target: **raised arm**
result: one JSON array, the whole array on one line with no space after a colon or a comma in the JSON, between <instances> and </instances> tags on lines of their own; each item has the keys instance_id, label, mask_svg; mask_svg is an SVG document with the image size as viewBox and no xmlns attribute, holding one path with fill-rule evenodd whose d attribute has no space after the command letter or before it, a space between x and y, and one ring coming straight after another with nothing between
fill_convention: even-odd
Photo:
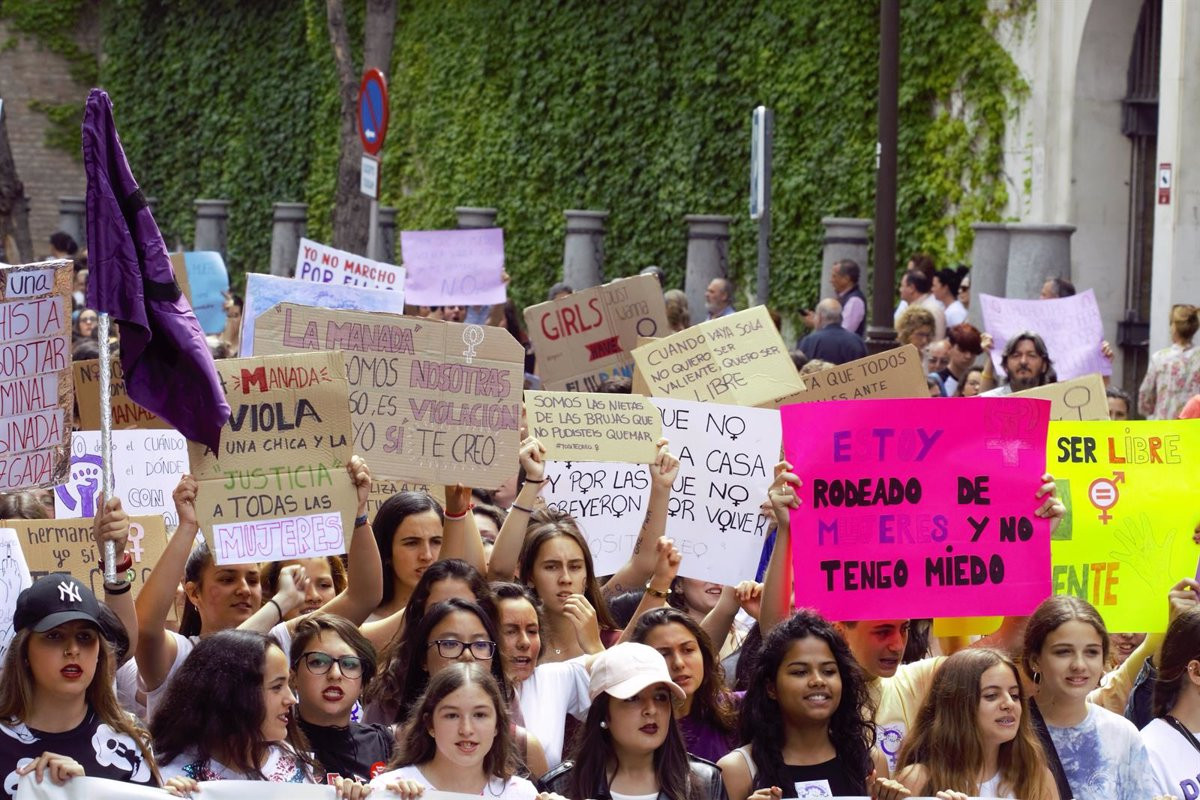
<instances>
[{"instance_id":1,"label":"raised arm","mask_svg":"<svg viewBox=\"0 0 1200 800\"><path fill-rule=\"evenodd\" d=\"M177 654L175 639L167 635L166 620L174 604L177 586L184 574L186 563L199 529L194 505L198 489L197 481L190 475L183 475L173 493L173 499L178 513L179 523L158 562L153 568L135 602L137 619L137 647L134 652L139 674L145 689L150 692L159 687L166 678Z\"/></svg>"},{"instance_id":2,"label":"raised arm","mask_svg":"<svg viewBox=\"0 0 1200 800\"><path fill-rule=\"evenodd\" d=\"M646 612L665 606L670 595L672 585L677 575L682 558L673 541L665 537L660 537L657 541L654 549L656 560L652 576L647 589L643 593L641 599L617 643L629 641L640 617Z\"/></svg>"},{"instance_id":3,"label":"raised arm","mask_svg":"<svg viewBox=\"0 0 1200 800\"><path fill-rule=\"evenodd\" d=\"M445 487L446 503L443 530L443 542L439 557L442 560L454 558L464 560L482 573L485 571L485 557L482 540L474 516L471 512L473 507L471 489L460 484Z\"/></svg>"},{"instance_id":4,"label":"raised arm","mask_svg":"<svg viewBox=\"0 0 1200 800\"><path fill-rule=\"evenodd\" d=\"M764 584L751 580L739 582L736 587L724 586L718 603L709 612L701 623L701 627L719 649L728 636L739 610L744 609L753 617L757 619L761 614L761 602Z\"/></svg>"},{"instance_id":5,"label":"raised arm","mask_svg":"<svg viewBox=\"0 0 1200 800\"><path fill-rule=\"evenodd\" d=\"M264 601L260 609L237 627L242 630L254 630L265 634L278 624L284 621L288 614L297 609L303 604L309 587L310 580L307 576L305 568L297 563L281 569L277 581L277 592L271 597ZM289 626L290 632L295 627Z\"/></svg>"},{"instance_id":6,"label":"raised arm","mask_svg":"<svg viewBox=\"0 0 1200 800\"><path fill-rule=\"evenodd\" d=\"M525 475L525 481L518 493L496 538L486 574L490 581L512 581L517 571L519 557L534 504L545 482L545 449L536 438L528 437L522 442L519 452L519 461Z\"/></svg>"},{"instance_id":7,"label":"raised arm","mask_svg":"<svg viewBox=\"0 0 1200 800\"><path fill-rule=\"evenodd\" d=\"M365 621L380 603L383 593L383 578L381 556L367 516L368 501L372 480L371 474L364 460L354 455L346 466L356 486L357 502L355 526L348 550L347 588L322 607L322 611L342 616L357 625Z\"/></svg>"},{"instance_id":8,"label":"raised arm","mask_svg":"<svg viewBox=\"0 0 1200 800\"><path fill-rule=\"evenodd\" d=\"M116 615L124 626L129 640L129 652L136 652L138 639L138 624L136 611L131 592L131 584L127 573L131 564L124 552L129 532L129 518L122 508L120 499L116 497L106 499L101 496L101 512L94 517L93 534L98 553L102 556L105 550L105 542L114 542L114 554L118 568L116 583L104 582L104 602ZM103 574L104 566L101 560L100 569Z\"/></svg>"},{"instance_id":9,"label":"raised arm","mask_svg":"<svg viewBox=\"0 0 1200 800\"><path fill-rule=\"evenodd\" d=\"M761 613L759 618L760 630L764 637L778 624L791 614L793 590L793 572L790 542L790 510L801 507L798 491L802 484L797 476L791 472L792 467L790 463L783 461L775 466L775 479L768 491L777 525L775 542L764 578Z\"/></svg>"},{"instance_id":10,"label":"raised arm","mask_svg":"<svg viewBox=\"0 0 1200 800\"><path fill-rule=\"evenodd\" d=\"M649 465L651 488L646 515L629 558L602 587L602 595L606 600L624 592L642 590L655 569L657 552L653 544L665 535L666 522L671 489L679 471L679 461L668 450L668 440L662 439L658 442L655 462Z\"/></svg>"}]
</instances>

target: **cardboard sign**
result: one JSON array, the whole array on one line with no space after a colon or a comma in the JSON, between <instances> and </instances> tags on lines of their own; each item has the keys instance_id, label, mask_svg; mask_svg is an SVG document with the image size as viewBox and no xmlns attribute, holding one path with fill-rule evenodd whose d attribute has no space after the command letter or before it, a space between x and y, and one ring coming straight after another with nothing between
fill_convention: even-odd
<instances>
[{"instance_id":1,"label":"cardboard sign","mask_svg":"<svg viewBox=\"0 0 1200 800\"><path fill-rule=\"evenodd\" d=\"M16 609L16 601L21 592L32 585L32 580L20 542L19 532L0 520L0 659L5 657L14 635L12 619Z\"/></svg>"},{"instance_id":2,"label":"cardboard sign","mask_svg":"<svg viewBox=\"0 0 1200 800\"><path fill-rule=\"evenodd\" d=\"M162 429L170 427L164 420L135 403L128 395L124 381L123 369L119 358L111 358L110 363L110 380L112 424L114 430L141 428L146 429ZM99 390L99 359L73 362L75 392L80 430L98 431L100 427Z\"/></svg>"},{"instance_id":3,"label":"cardboard sign","mask_svg":"<svg viewBox=\"0 0 1200 800\"><path fill-rule=\"evenodd\" d=\"M764 307L760 306L720 318L708 321L634 350L633 357L647 381L653 396L745 406L769 405L776 399L801 391L805 387L778 332Z\"/></svg>"},{"instance_id":4,"label":"cardboard sign","mask_svg":"<svg viewBox=\"0 0 1200 800\"><path fill-rule=\"evenodd\" d=\"M418 481L399 480L388 478L374 478L368 501L368 515L373 520L380 506L388 499L395 494L410 491L419 491L424 492L434 498L440 505L445 506L445 487L437 485L432 485Z\"/></svg>"},{"instance_id":5,"label":"cardboard sign","mask_svg":"<svg viewBox=\"0 0 1200 800\"><path fill-rule=\"evenodd\" d=\"M657 450L656 444L663 434L660 415L644 396L623 394L595 394L531 391L524 392L530 433L546 447L545 459L564 461L623 461L627 463L653 463Z\"/></svg>"},{"instance_id":6,"label":"cardboard sign","mask_svg":"<svg viewBox=\"0 0 1200 800\"><path fill-rule=\"evenodd\" d=\"M293 303L318 308L393 312L400 315L404 309L404 299L402 291L388 291L333 284L319 284L275 276L252 273L247 275L241 339L241 355L246 356L255 355L255 327L258 317L278 304Z\"/></svg>"},{"instance_id":7,"label":"cardboard sign","mask_svg":"<svg viewBox=\"0 0 1200 800\"><path fill-rule=\"evenodd\" d=\"M63 480L69 465L74 400L71 373L71 291L73 278L71 262L61 260L18 266L0 265L0 492L52 486Z\"/></svg>"},{"instance_id":8,"label":"cardboard sign","mask_svg":"<svg viewBox=\"0 0 1200 800\"><path fill-rule=\"evenodd\" d=\"M804 376L805 390L774 400L770 407L779 408L786 404L834 400L926 398L929 392L919 352L913 344L900 347Z\"/></svg>"},{"instance_id":9,"label":"cardboard sign","mask_svg":"<svg viewBox=\"0 0 1200 800\"><path fill-rule=\"evenodd\" d=\"M1098 373L1079 378L1049 384L1010 395L1017 397L1029 397L1049 400L1051 404L1050 421L1108 421L1109 417L1106 392L1102 377Z\"/></svg>"},{"instance_id":10,"label":"cardboard sign","mask_svg":"<svg viewBox=\"0 0 1200 800\"><path fill-rule=\"evenodd\" d=\"M1112 363L1101 354L1103 330L1100 314L1093 290L1090 289L1069 297L1045 300L1015 300L981 294L980 300L985 329L995 340L990 354L998 376L1004 376L1002 357L1007 341L1025 330L1039 334L1045 343L1058 379L1066 380L1091 374L1112 375Z\"/></svg>"},{"instance_id":11,"label":"cardboard sign","mask_svg":"<svg viewBox=\"0 0 1200 800\"><path fill-rule=\"evenodd\" d=\"M313 353L220 360L215 363L232 412L222 431L219 454L196 442L188 442L191 472L199 483L196 504L197 518L219 565L345 554L347 550L357 504L356 490L345 466L352 455L345 362L339 352Z\"/></svg>"},{"instance_id":12,"label":"cardboard sign","mask_svg":"<svg viewBox=\"0 0 1200 800\"><path fill-rule=\"evenodd\" d=\"M1052 539L1052 576L1054 593L1076 595L1096 606L1111 631L1165 632L1168 620L1167 592L1180 578L1196 576L1200 547L1192 540L1196 522L1196 476L1200 470L1200 425L1192 421L1102 422L1052 422L1049 427L1047 469L1055 478L1068 512Z\"/></svg>"},{"instance_id":13,"label":"cardboard sign","mask_svg":"<svg viewBox=\"0 0 1200 800\"><path fill-rule=\"evenodd\" d=\"M507 299L505 283L502 279L505 264L503 230L499 228L446 230L401 231L400 243L404 267L407 273L405 287L406 301L412 305L430 306L474 306L503 304Z\"/></svg>"},{"instance_id":14,"label":"cardboard sign","mask_svg":"<svg viewBox=\"0 0 1200 800\"><path fill-rule=\"evenodd\" d=\"M158 430L114 430L110 441L115 496L119 497L127 514L141 516L160 515L168 526L177 526L178 520L172 494L181 477L189 471L186 439L174 429ZM100 433L96 431L77 431L73 436L69 475L55 490L56 516L61 519L90 518L95 516L101 488L101 463Z\"/></svg>"},{"instance_id":15,"label":"cardboard sign","mask_svg":"<svg viewBox=\"0 0 1200 800\"><path fill-rule=\"evenodd\" d=\"M393 291L404 294L406 272L404 267L377 261L301 237L294 273L296 280L321 284L328 284Z\"/></svg>"},{"instance_id":16,"label":"cardboard sign","mask_svg":"<svg viewBox=\"0 0 1200 800\"><path fill-rule=\"evenodd\" d=\"M1028 614L1050 593L1049 522L1034 515L1041 502L1035 496L1044 465L1049 404L1042 400L1008 398L952 398L939 401L939 413L932 417L924 400L873 400L786 405L782 410L785 455L803 482L801 507L791 513L796 605L817 608L831 620L879 619L882 613L897 618Z\"/></svg>"},{"instance_id":17,"label":"cardboard sign","mask_svg":"<svg viewBox=\"0 0 1200 800\"><path fill-rule=\"evenodd\" d=\"M634 361L630 352L636 347L638 337L659 337L669 330L661 286L653 275L639 275L583 290L559 299L526 308L524 312L528 332L538 357L538 366L543 388L550 390L595 391L602 381L617 376L631 377Z\"/></svg>"},{"instance_id":18,"label":"cardboard sign","mask_svg":"<svg viewBox=\"0 0 1200 800\"><path fill-rule=\"evenodd\" d=\"M755 576L770 520L758 511L773 480L773 466L778 460L782 438L779 411L660 398L654 400L662 415L664 434L682 464L669 502L666 532L683 554L679 575L729 585Z\"/></svg>"},{"instance_id":19,"label":"cardboard sign","mask_svg":"<svg viewBox=\"0 0 1200 800\"><path fill-rule=\"evenodd\" d=\"M16 530L33 580L55 572L68 572L89 586L98 597L102 597L104 577L98 561L98 554L92 534L93 519L9 520L0 521L0 527ZM165 549L168 540L162 515L130 517L130 531L125 551L133 558L132 591L137 595Z\"/></svg>"},{"instance_id":20,"label":"cardboard sign","mask_svg":"<svg viewBox=\"0 0 1200 800\"><path fill-rule=\"evenodd\" d=\"M504 329L385 314L333 311L283 304L260 320L256 353L295 353L338 348L344 352L349 385L354 451L364 457L377 477L420 478L439 485L462 484L475 487L498 487L517 470L525 349Z\"/></svg>"}]
</instances>

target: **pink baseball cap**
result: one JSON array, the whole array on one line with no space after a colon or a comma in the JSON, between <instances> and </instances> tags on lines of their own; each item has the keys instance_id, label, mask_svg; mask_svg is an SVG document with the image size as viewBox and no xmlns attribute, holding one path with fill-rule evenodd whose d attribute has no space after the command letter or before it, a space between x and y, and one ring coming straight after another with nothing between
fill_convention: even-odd
<instances>
[{"instance_id":1,"label":"pink baseball cap","mask_svg":"<svg viewBox=\"0 0 1200 800\"><path fill-rule=\"evenodd\" d=\"M592 663L589 690L589 696L593 702L600 694L606 693L618 699L628 699L650 686L662 683L679 699L686 699L686 692L671 680L665 659L658 651L644 644L627 642L616 645L596 656Z\"/></svg>"}]
</instances>

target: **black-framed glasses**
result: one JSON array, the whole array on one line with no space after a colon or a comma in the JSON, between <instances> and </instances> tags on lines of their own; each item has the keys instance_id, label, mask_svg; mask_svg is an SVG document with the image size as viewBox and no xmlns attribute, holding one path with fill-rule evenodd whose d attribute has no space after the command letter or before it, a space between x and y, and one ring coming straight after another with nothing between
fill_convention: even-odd
<instances>
[{"instance_id":1,"label":"black-framed glasses","mask_svg":"<svg viewBox=\"0 0 1200 800\"><path fill-rule=\"evenodd\" d=\"M446 659L458 659L468 648L475 660L489 660L493 658L497 646L495 642L484 640L465 642L454 639L441 639L432 641L427 645L427 649L437 647L439 656Z\"/></svg>"},{"instance_id":2,"label":"black-framed glasses","mask_svg":"<svg viewBox=\"0 0 1200 800\"><path fill-rule=\"evenodd\" d=\"M337 664L342 675L347 678L360 678L363 673L363 660L356 656L343 656L336 658L326 653L318 651L311 651L301 656L301 660L313 675L323 675L329 672L334 663Z\"/></svg>"}]
</instances>

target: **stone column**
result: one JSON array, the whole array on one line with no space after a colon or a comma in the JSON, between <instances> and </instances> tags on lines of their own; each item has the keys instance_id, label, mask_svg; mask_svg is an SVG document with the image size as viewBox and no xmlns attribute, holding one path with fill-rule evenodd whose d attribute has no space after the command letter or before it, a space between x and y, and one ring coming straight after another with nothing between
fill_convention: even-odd
<instances>
[{"instance_id":1,"label":"stone column","mask_svg":"<svg viewBox=\"0 0 1200 800\"><path fill-rule=\"evenodd\" d=\"M386 207L380 206L378 210L379 235L379 247L382 262L393 264L397 263L396 252L397 241L396 226L396 218L397 210L393 207Z\"/></svg>"},{"instance_id":2,"label":"stone column","mask_svg":"<svg viewBox=\"0 0 1200 800\"><path fill-rule=\"evenodd\" d=\"M86 203L84 197L68 196L60 196L58 200L59 204L59 212L58 229L69 234L74 239L81 249L86 249L86 228L85 215Z\"/></svg>"},{"instance_id":3,"label":"stone column","mask_svg":"<svg viewBox=\"0 0 1200 800\"><path fill-rule=\"evenodd\" d=\"M685 291L693 324L706 320L708 315L705 303L705 292L710 282L715 278L728 278L728 249L732 217L720 215L686 215L684 219L688 226L685 283ZM739 290L735 290L735 296L729 299L736 308L744 303L738 302L745 294Z\"/></svg>"},{"instance_id":4,"label":"stone column","mask_svg":"<svg viewBox=\"0 0 1200 800\"><path fill-rule=\"evenodd\" d=\"M869 253L868 226L872 223L870 219L826 217L820 221L824 227L822 266L819 298L823 299L837 296L831 285L832 266L838 261L848 259L857 263L860 269L859 287L869 296L871 289L870 283L867 279L867 270ZM865 307L870 308L869 298Z\"/></svg>"},{"instance_id":5,"label":"stone column","mask_svg":"<svg viewBox=\"0 0 1200 800\"><path fill-rule=\"evenodd\" d=\"M1001 223L976 223L971 226L974 233L971 255L970 284L970 303L967 321L982 331L983 327L980 294L1006 297L1010 239L1009 226Z\"/></svg>"},{"instance_id":6,"label":"stone column","mask_svg":"<svg viewBox=\"0 0 1200 800\"><path fill-rule=\"evenodd\" d=\"M228 211L230 200L198 199L194 201L196 216L193 251L215 251L220 253L223 259L226 255Z\"/></svg>"},{"instance_id":7,"label":"stone column","mask_svg":"<svg viewBox=\"0 0 1200 800\"><path fill-rule=\"evenodd\" d=\"M306 233L307 203L278 202L273 204L273 224L270 263L270 274L285 277L294 277L296 263L300 246L300 240Z\"/></svg>"},{"instance_id":8,"label":"stone column","mask_svg":"<svg viewBox=\"0 0 1200 800\"><path fill-rule=\"evenodd\" d=\"M456 207L457 227L461 229L490 228L496 227L496 219L498 212L496 208L470 207Z\"/></svg>"},{"instance_id":9,"label":"stone column","mask_svg":"<svg viewBox=\"0 0 1200 800\"><path fill-rule=\"evenodd\" d=\"M565 210L566 222L564 253L563 280L575 291L601 284L603 280L605 222L608 215L608 211L580 210Z\"/></svg>"},{"instance_id":10,"label":"stone column","mask_svg":"<svg viewBox=\"0 0 1200 800\"><path fill-rule=\"evenodd\" d=\"M1044 281L1050 277L1071 278L1070 237L1076 228L1070 225L1027 223L1008 224L1009 247L1005 294L1010 299L1038 299Z\"/></svg>"}]
</instances>

